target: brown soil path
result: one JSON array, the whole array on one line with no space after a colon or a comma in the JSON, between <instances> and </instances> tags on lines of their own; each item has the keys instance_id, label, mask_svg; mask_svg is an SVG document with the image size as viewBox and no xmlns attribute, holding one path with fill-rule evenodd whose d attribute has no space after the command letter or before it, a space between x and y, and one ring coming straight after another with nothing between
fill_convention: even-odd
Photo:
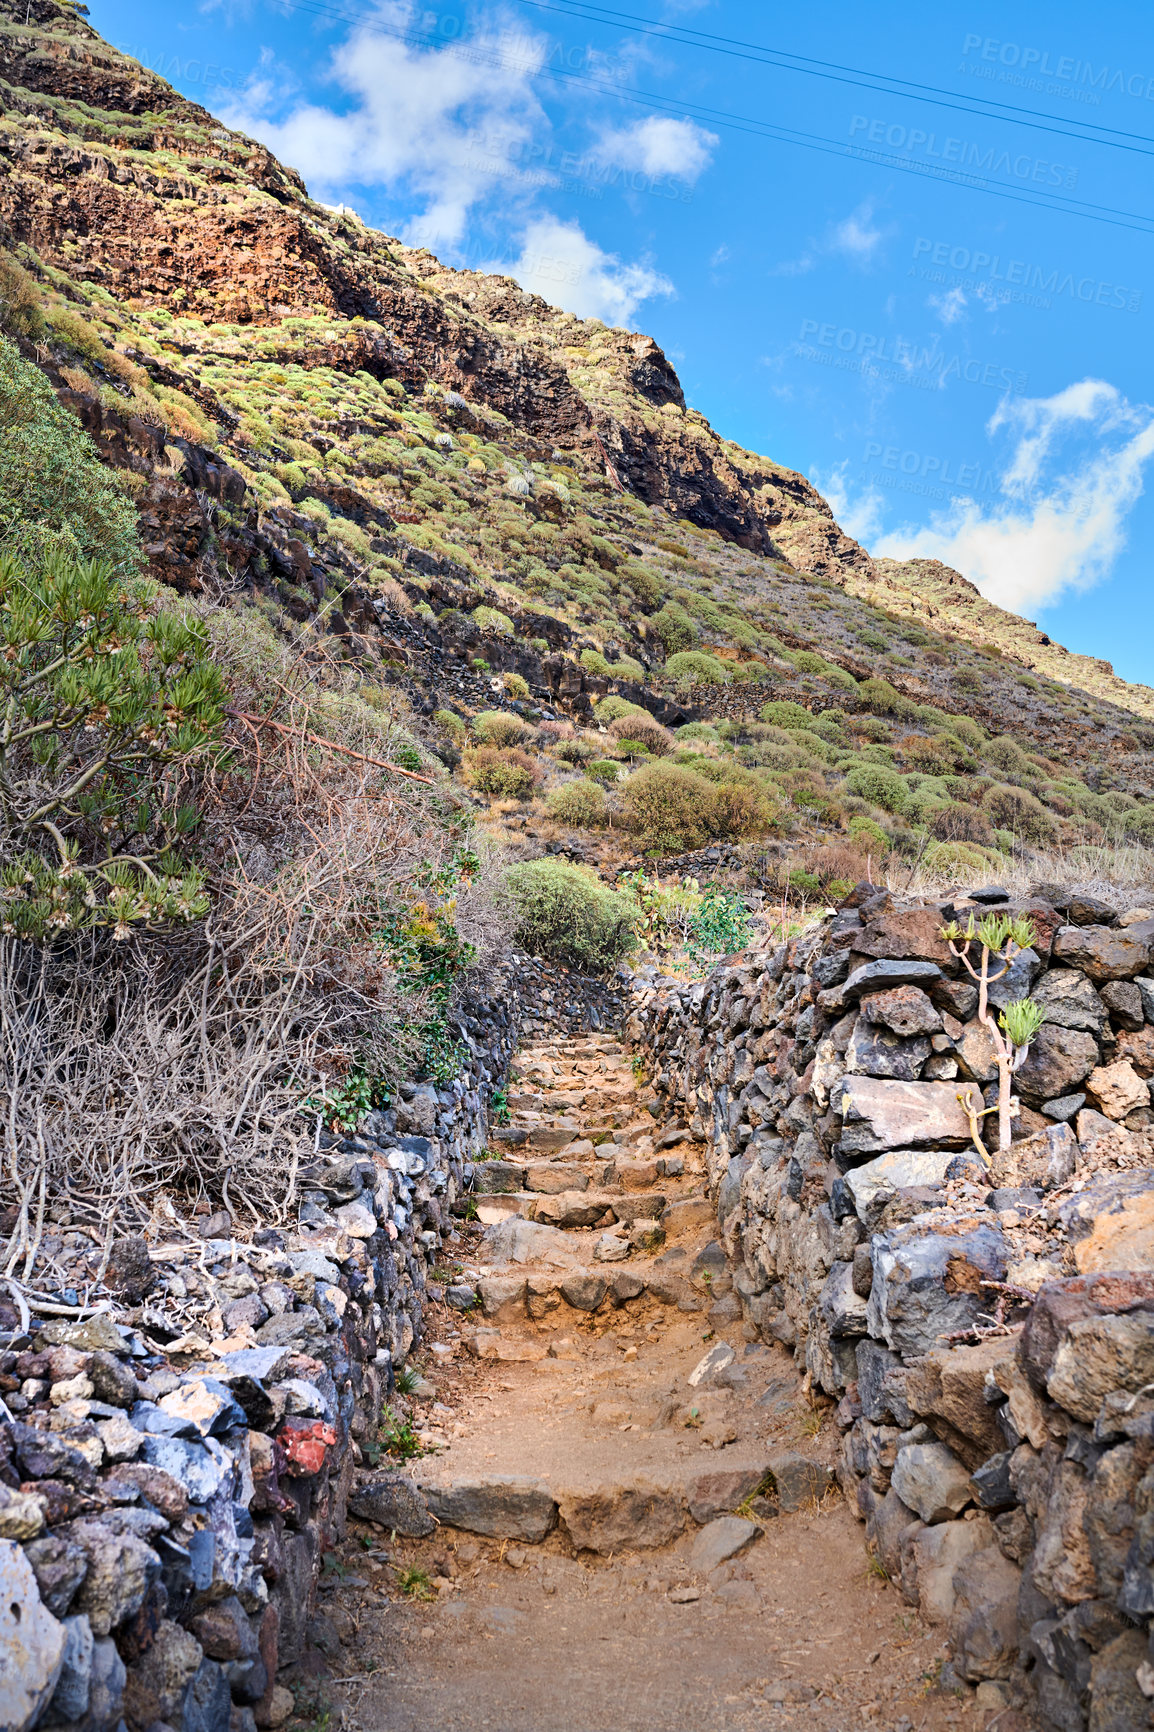
<instances>
[{"instance_id":1,"label":"brown soil path","mask_svg":"<svg viewBox=\"0 0 1154 1732\"><path fill-rule=\"evenodd\" d=\"M483 1227L458 1275L479 1285L487 1316L434 1309L426 1354L426 1386L405 1404L430 1451L407 1467L444 1518L435 1533L417 1541L356 1521L324 1585L313 1637L326 1654L346 1727L374 1732L732 1732L799 1725L820 1732L870 1726L890 1732L936 1732L982 1725L988 1716L933 1688L945 1648L869 1563L860 1526L828 1480L839 1444L830 1409L811 1406L790 1354L746 1339L704 1199L701 1155L686 1135L658 1137L638 1098L625 1052L604 1037L523 1051L504 1146L515 1165L482 1178L511 1188L479 1198ZM504 1476L532 1482L538 1502L558 1501L561 1518L541 1541L530 1508ZM691 1373L720 1344L733 1351L729 1364L691 1385ZM598 1297L598 1284L626 1273L635 1279ZM660 1212L666 1237L648 1223Z\"/></svg>"}]
</instances>

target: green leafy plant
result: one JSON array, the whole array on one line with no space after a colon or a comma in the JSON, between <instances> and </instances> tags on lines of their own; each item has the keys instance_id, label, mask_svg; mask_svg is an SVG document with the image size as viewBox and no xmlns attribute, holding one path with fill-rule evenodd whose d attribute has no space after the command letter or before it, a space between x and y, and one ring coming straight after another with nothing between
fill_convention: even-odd
<instances>
[{"instance_id":1,"label":"green leafy plant","mask_svg":"<svg viewBox=\"0 0 1154 1732\"><path fill-rule=\"evenodd\" d=\"M410 1395L414 1393L420 1382L420 1374L414 1367L404 1366L394 1373L394 1383L399 1394Z\"/></svg>"},{"instance_id":2,"label":"green leafy plant","mask_svg":"<svg viewBox=\"0 0 1154 1732\"><path fill-rule=\"evenodd\" d=\"M498 1125L508 1124L511 1116L508 1099L508 1091L504 1086L492 1090L490 1097L490 1115L492 1122Z\"/></svg>"},{"instance_id":3,"label":"green leafy plant","mask_svg":"<svg viewBox=\"0 0 1154 1732\"><path fill-rule=\"evenodd\" d=\"M391 1407L386 1406L382 1411L381 1420L380 1439L385 1452L403 1461L407 1461L421 1456L425 1451L414 1431L411 1421L395 1413Z\"/></svg>"},{"instance_id":4,"label":"green leafy plant","mask_svg":"<svg viewBox=\"0 0 1154 1732\"><path fill-rule=\"evenodd\" d=\"M0 336L0 493L0 547L34 568L54 554L69 559L103 559L130 570L139 560L135 508L117 485L113 473L100 462L92 442L71 413L58 403L51 386L39 369L24 361L12 344Z\"/></svg>"},{"instance_id":5,"label":"green leafy plant","mask_svg":"<svg viewBox=\"0 0 1154 1732\"><path fill-rule=\"evenodd\" d=\"M426 1570L418 1566L399 1567L396 1572L397 1585L401 1593L407 1597L421 1601L430 1601L435 1598L429 1574Z\"/></svg>"},{"instance_id":6,"label":"green leafy plant","mask_svg":"<svg viewBox=\"0 0 1154 1732\"><path fill-rule=\"evenodd\" d=\"M179 851L199 821L192 796L204 772L221 757L225 692L220 670L209 660L206 634L198 624L153 606L145 587L124 584L108 564L51 554L39 567L0 552L0 930L41 944L67 931L104 926L123 939L136 927L176 924L201 917L208 909L203 872L184 862Z\"/></svg>"},{"instance_id":7,"label":"green leafy plant","mask_svg":"<svg viewBox=\"0 0 1154 1732\"><path fill-rule=\"evenodd\" d=\"M964 929L955 919L940 929L952 952L979 986L978 1018L989 1034L998 1072L998 1100L996 1108L978 1112L971 1087L957 1095L969 1118L972 1140L985 1165L990 1163L979 1135L979 1120L989 1112L998 1112L998 1148L1008 1150L1012 1140L1012 1119L1018 1107L1012 1096L1012 1078L1027 1058L1030 1042L1046 1018L1044 1007L1028 997L1008 1003L998 1022L989 1013L988 988L1009 973L1015 959L1033 944L1036 934L1032 921L1004 913L988 913L976 924L972 913ZM997 973L990 973L991 959L1002 964ZM973 958L975 946L980 954L976 966Z\"/></svg>"},{"instance_id":8,"label":"green leafy plant","mask_svg":"<svg viewBox=\"0 0 1154 1732\"><path fill-rule=\"evenodd\" d=\"M710 957L729 955L744 948L749 942L752 930L748 909L739 895L711 882L703 888L700 903L690 918L688 951L695 963Z\"/></svg>"}]
</instances>

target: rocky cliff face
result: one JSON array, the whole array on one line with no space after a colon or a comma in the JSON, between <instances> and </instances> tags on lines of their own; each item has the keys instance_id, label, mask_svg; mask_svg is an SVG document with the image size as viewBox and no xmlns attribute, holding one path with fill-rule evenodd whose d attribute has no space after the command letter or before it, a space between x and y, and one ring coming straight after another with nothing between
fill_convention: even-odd
<instances>
[{"instance_id":1,"label":"rocky cliff face","mask_svg":"<svg viewBox=\"0 0 1154 1732\"><path fill-rule=\"evenodd\" d=\"M537 446L580 452L610 484L755 554L783 561L974 644L993 640L1026 665L1143 713L1154 713L1154 699L1116 679L1106 664L1065 653L1032 628L986 603L959 574L921 562L875 561L838 527L827 503L803 477L722 438L686 404L676 374L652 338L564 315L507 278L460 271L310 200L298 174L104 42L71 8L54 0L0 0L0 219L3 238L70 283L90 285L128 312L162 308L239 336L249 353L271 361L289 351L296 364L400 381L419 392L429 380L500 416ZM280 339L293 319L315 324L308 353ZM167 364L169 388L188 388L187 369Z\"/></svg>"}]
</instances>

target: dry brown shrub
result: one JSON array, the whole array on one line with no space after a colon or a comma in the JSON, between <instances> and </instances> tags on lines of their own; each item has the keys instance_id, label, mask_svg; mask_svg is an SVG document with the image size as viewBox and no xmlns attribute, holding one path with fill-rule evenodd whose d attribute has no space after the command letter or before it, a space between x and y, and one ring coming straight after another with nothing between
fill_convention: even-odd
<instances>
[{"instance_id":1,"label":"dry brown shrub","mask_svg":"<svg viewBox=\"0 0 1154 1732\"><path fill-rule=\"evenodd\" d=\"M369 1070L386 1088L413 1071L424 996L402 992L375 936L391 908L402 912L417 869L442 866L455 852L440 791L382 768L396 724L335 674L304 666L255 625L216 613L208 618L233 693L235 758L206 796L198 847L214 899L210 917L200 926L137 936L119 946L103 933L86 934L46 952L7 939L0 949L0 1112L4 1195L16 1202L19 1218L6 1255L8 1272L30 1273L50 1202L64 1192L71 1217L101 1226L147 1222L171 1195L189 1201L205 1195L254 1220L280 1219L293 1204L297 1167L312 1151L321 1117L304 1103L320 1098L354 1066ZM507 945L511 922L494 891L500 863L493 859L457 891L456 930L476 948L475 981L492 972Z\"/></svg>"},{"instance_id":2,"label":"dry brown shrub","mask_svg":"<svg viewBox=\"0 0 1154 1732\"><path fill-rule=\"evenodd\" d=\"M848 843L831 843L817 848L807 863L808 868L823 886L836 882L846 882L852 885L868 878L870 863L865 853Z\"/></svg>"},{"instance_id":3,"label":"dry brown shrub","mask_svg":"<svg viewBox=\"0 0 1154 1732\"><path fill-rule=\"evenodd\" d=\"M985 846L994 846L993 828L986 813L977 807L961 802L955 802L938 809L931 814L928 825L932 835L939 841L970 842Z\"/></svg>"},{"instance_id":4,"label":"dry brown shrub","mask_svg":"<svg viewBox=\"0 0 1154 1732\"><path fill-rule=\"evenodd\" d=\"M674 741L671 733L652 717L647 715L632 713L618 717L609 723L608 733L617 740L632 740L648 748L654 757L668 756L674 749Z\"/></svg>"}]
</instances>

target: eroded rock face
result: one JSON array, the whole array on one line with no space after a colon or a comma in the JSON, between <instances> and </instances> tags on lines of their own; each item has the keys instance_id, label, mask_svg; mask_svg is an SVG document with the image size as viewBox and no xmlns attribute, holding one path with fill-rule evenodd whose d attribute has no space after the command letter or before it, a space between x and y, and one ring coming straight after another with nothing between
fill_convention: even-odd
<instances>
[{"instance_id":1,"label":"eroded rock face","mask_svg":"<svg viewBox=\"0 0 1154 1732\"><path fill-rule=\"evenodd\" d=\"M1144 973L1150 957L1150 930L1143 924L1122 929L1103 926L1072 926L1060 928L1054 937L1053 952L1056 959L1085 973L1094 982L1131 979Z\"/></svg>"},{"instance_id":2,"label":"eroded rock face","mask_svg":"<svg viewBox=\"0 0 1154 1732\"><path fill-rule=\"evenodd\" d=\"M905 1082L846 1075L840 1087L840 1101L843 1118L841 1149L847 1153L861 1155L892 1149L943 1146L962 1149L970 1139L969 1122L957 1097L957 1088L948 1082Z\"/></svg>"},{"instance_id":3,"label":"eroded rock face","mask_svg":"<svg viewBox=\"0 0 1154 1732\"><path fill-rule=\"evenodd\" d=\"M19 1732L32 1728L54 1694L65 1661L66 1629L42 1604L36 1578L19 1545L0 1538L0 1724Z\"/></svg>"},{"instance_id":4,"label":"eroded rock face","mask_svg":"<svg viewBox=\"0 0 1154 1732\"><path fill-rule=\"evenodd\" d=\"M1091 1033L1047 1023L1042 1025L1031 1044L1027 1058L1016 1075L1016 1085L1022 1096L1031 1101L1044 1101L1071 1093L1087 1078L1099 1059L1099 1046Z\"/></svg>"},{"instance_id":5,"label":"eroded rock face","mask_svg":"<svg viewBox=\"0 0 1154 1732\"><path fill-rule=\"evenodd\" d=\"M489 1479L446 1486L430 1484L421 1487L429 1511L441 1523L493 1537L539 1543L556 1524L557 1507L553 1492L542 1482L511 1475L494 1475Z\"/></svg>"},{"instance_id":6,"label":"eroded rock face","mask_svg":"<svg viewBox=\"0 0 1154 1732\"><path fill-rule=\"evenodd\" d=\"M558 1492L559 1516L575 1547L604 1554L629 1548L650 1549L668 1545L685 1529L687 1513L684 1492L678 1487L635 1481L627 1485L601 1485L589 1488L575 1487Z\"/></svg>"},{"instance_id":7,"label":"eroded rock face","mask_svg":"<svg viewBox=\"0 0 1154 1732\"><path fill-rule=\"evenodd\" d=\"M969 1326L988 1303L981 1285L983 1279L1005 1280L1005 1246L1000 1231L976 1217L933 1224L916 1222L875 1236L872 1242L873 1279L869 1303L869 1333L903 1356L910 1357L933 1351L942 1335Z\"/></svg>"}]
</instances>

